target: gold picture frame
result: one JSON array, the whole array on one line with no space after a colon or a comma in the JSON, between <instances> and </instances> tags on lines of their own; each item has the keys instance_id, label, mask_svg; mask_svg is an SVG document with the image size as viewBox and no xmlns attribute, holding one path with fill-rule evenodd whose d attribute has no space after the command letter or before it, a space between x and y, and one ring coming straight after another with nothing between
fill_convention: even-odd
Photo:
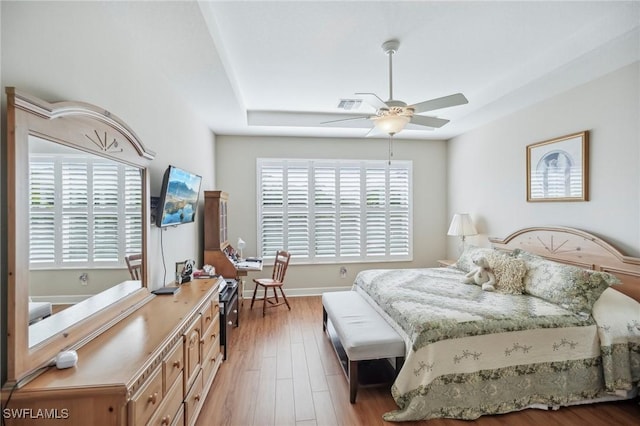
<instances>
[{"instance_id":1,"label":"gold picture frame","mask_svg":"<svg viewBox=\"0 0 640 426\"><path fill-rule=\"evenodd\" d=\"M589 165L588 157L589 131L583 131L528 145L526 149L527 165L527 202L578 201L589 201L588 185Z\"/></svg>"}]
</instances>

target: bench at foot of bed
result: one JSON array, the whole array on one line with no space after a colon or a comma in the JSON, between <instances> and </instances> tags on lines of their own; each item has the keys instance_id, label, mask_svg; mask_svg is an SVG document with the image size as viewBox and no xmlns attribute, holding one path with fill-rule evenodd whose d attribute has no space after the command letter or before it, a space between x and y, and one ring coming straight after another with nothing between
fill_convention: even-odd
<instances>
[{"instance_id":1,"label":"bench at foot of bed","mask_svg":"<svg viewBox=\"0 0 640 426\"><path fill-rule=\"evenodd\" d=\"M384 360L383 364L389 366L387 359L395 357L395 370L393 376L397 375L404 363L405 345L400 335L378 314L374 308L355 291L343 291L339 292L324 293L322 297L323 311L323 329L330 337L339 359L344 358L341 362L349 383L350 391L350 402L355 403L358 386L358 370L368 367L380 371L372 360ZM330 327L335 331L335 336L331 336Z\"/></svg>"}]
</instances>

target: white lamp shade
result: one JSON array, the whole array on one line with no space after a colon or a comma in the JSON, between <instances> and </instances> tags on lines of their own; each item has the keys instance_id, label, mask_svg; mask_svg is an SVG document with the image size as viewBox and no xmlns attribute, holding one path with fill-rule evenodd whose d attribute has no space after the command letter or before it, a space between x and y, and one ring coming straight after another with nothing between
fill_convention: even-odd
<instances>
[{"instance_id":1,"label":"white lamp shade","mask_svg":"<svg viewBox=\"0 0 640 426\"><path fill-rule=\"evenodd\" d=\"M237 247L239 250L243 250L244 249L246 245L245 241L240 238L238 238Z\"/></svg>"},{"instance_id":2,"label":"white lamp shade","mask_svg":"<svg viewBox=\"0 0 640 426\"><path fill-rule=\"evenodd\" d=\"M469 214L464 213L462 214L454 214L447 234L451 236L462 236L477 235L477 231Z\"/></svg>"},{"instance_id":3,"label":"white lamp shade","mask_svg":"<svg viewBox=\"0 0 640 426\"><path fill-rule=\"evenodd\" d=\"M375 127L385 133L392 135L397 133L401 131L404 127L410 120L409 116L395 115L387 115L378 117L374 119L374 123Z\"/></svg>"}]
</instances>

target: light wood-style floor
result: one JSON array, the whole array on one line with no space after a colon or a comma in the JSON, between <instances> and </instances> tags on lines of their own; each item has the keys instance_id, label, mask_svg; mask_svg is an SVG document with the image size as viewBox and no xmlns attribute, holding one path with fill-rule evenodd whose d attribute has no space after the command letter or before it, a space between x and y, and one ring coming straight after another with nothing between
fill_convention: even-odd
<instances>
[{"instance_id":1,"label":"light wood-style floor","mask_svg":"<svg viewBox=\"0 0 640 426\"><path fill-rule=\"evenodd\" d=\"M221 366L198 420L197 426L231 425L235 426L256 425L295 426L328 425L363 425L392 424L383 421L381 415L397 408L388 388L359 388L356 404L349 404L348 385L329 340L322 331L322 309L320 297L289 298L292 308L289 312L284 305L268 310L265 319L261 314L261 304L249 310L250 301L245 300L241 313L240 326L232 334L228 358ZM485 416L473 422L447 419L437 419L405 424L410 425L445 426L477 424L483 426L500 425L537 426L640 425L640 406L637 400L563 408L557 411L528 410L496 416Z\"/></svg>"}]
</instances>

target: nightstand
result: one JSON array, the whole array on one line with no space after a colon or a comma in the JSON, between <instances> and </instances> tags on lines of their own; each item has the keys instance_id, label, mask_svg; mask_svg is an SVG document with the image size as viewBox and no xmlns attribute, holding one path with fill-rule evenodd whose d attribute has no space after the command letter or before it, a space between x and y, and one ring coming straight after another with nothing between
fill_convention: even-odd
<instances>
[{"instance_id":1,"label":"nightstand","mask_svg":"<svg viewBox=\"0 0 640 426\"><path fill-rule=\"evenodd\" d=\"M437 260L438 266L441 267L446 267L454 265L456 262L456 260L446 259L444 260Z\"/></svg>"}]
</instances>

